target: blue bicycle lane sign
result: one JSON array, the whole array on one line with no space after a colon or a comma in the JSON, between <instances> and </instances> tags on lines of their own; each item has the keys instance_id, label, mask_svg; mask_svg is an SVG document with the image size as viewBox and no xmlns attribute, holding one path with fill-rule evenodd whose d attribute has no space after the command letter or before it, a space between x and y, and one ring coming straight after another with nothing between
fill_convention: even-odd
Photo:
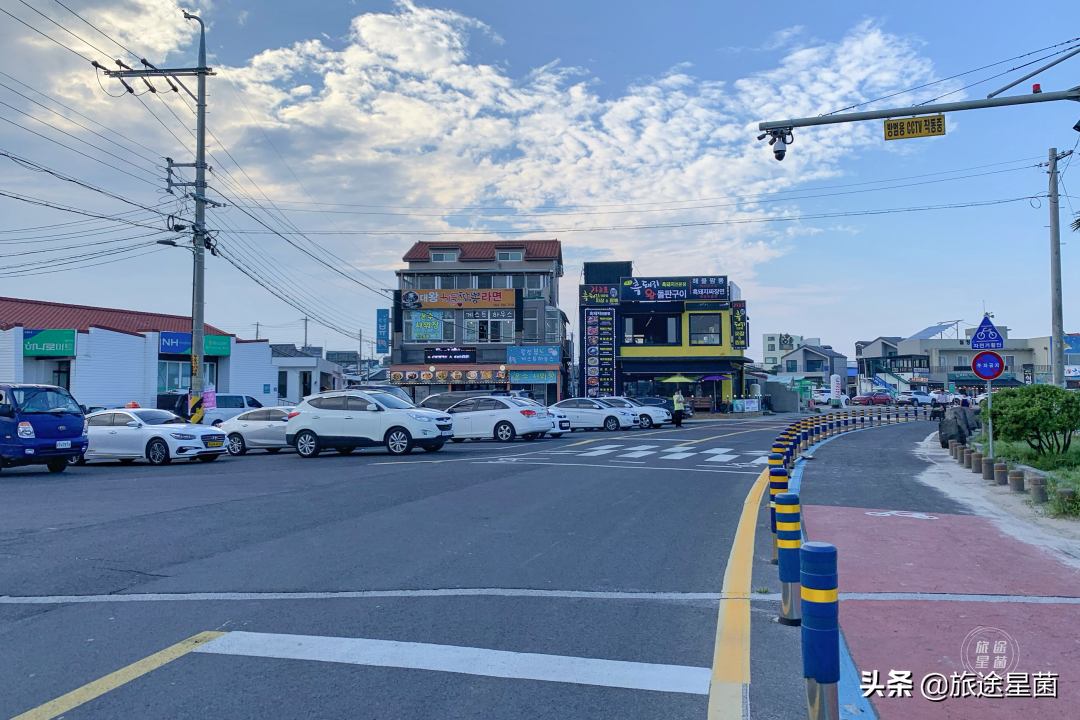
<instances>
[{"instance_id":1,"label":"blue bicycle lane sign","mask_svg":"<svg viewBox=\"0 0 1080 720\"><path fill-rule=\"evenodd\" d=\"M991 321L989 317L984 317L971 339L971 350L991 350L1004 348L1004 342L1001 335Z\"/></svg>"}]
</instances>

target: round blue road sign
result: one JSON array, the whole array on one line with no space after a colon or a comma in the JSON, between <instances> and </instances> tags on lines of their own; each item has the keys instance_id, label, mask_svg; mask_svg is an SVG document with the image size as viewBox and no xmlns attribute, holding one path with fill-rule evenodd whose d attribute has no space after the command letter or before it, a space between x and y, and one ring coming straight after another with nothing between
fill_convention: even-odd
<instances>
[{"instance_id":1,"label":"round blue road sign","mask_svg":"<svg viewBox=\"0 0 1080 720\"><path fill-rule=\"evenodd\" d=\"M972 364L972 371L980 378L986 380L992 380L1000 376L1004 370L1004 362L1000 355L993 352L986 351L978 353L973 359Z\"/></svg>"}]
</instances>

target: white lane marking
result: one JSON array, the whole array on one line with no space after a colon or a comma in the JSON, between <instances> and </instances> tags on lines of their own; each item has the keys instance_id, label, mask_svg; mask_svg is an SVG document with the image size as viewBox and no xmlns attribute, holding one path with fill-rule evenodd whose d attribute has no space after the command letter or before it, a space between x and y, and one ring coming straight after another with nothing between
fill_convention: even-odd
<instances>
[{"instance_id":1,"label":"white lane marking","mask_svg":"<svg viewBox=\"0 0 1080 720\"><path fill-rule=\"evenodd\" d=\"M755 460L751 461L751 464L767 464L769 459L767 455L765 455L755 459Z\"/></svg>"},{"instance_id":2,"label":"white lane marking","mask_svg":"<svg viewBox=\"0 0 1080 720\"><path fill-rule=\"evenodd\" d=\"M631 451L635 451L654 450L659 446L653 445L639 445L626 448L624 450Z\"/></svg>"},{"instance_id":3,"label":"white lane marking","mask_svg":"<svg viewBox=\"0 0 1080 720\"><path fill-rule=\"evenodd\" d=\"M692 450L696 449L696 446L674 446L676 447L664 448L661 452L681 452L687 450Z\"/></svg>"},{"instance_id":4,"label":"white lane marking","mask_svg":"<svg viewBox=\"0 0 1080 720\"><path fill-rule=\"evenodd\" d=\"M710 449L707 449L700 452L709 453L724 454L733 450L730 448L714 448Z\"/></svg>"},{"instance_id":5,"label":"white lane marking","mask_svg":"<svg viewBox=\"0 0 1080 720\"><path fill-rule=\"evenodd\" d=\"M645 461L627 460L611 459L611 462L623 463L632 464L646 464Z\"/></svg>"},{"instance_id":6,"label":"white lane marking","mask_svg":"<svg viewBox=\"0 0 1080 720\"><path fill-rule=\"evenodd\" d=\"M675 460L682 459L693 456L697 454L696 452L671 452L663 455L660 455L658 459L669 460Z\"/></svg>"},{"instance_id":7,"label":"white lane marking","mask_svg":"<svg viewBox=\"0 0 1080 720\"><path fill-rule=\"evenodd\" d=\"M609 454L617 451L622 446L611 446L610 449L604 448L597 448L588 452L584 452L579 454L580 457L591 457Z\"/></svg>"},{"instance_id":8,"label":"white lane marking","mask_svg":"<svg viewBox=\"0 0 1080 720\"><path fill-rule=\"evenodd\" d=\"M602 467L622 469L637 469L653 471L690 472L709 472L719 474L737 474L760 475L760 470L748 471L721 469L698 469L682 467L674 467L652 466L637 468L627 465L609 465L598 463L541 462L522 459L522 460L515 459L503 461L477 460L473 464L503 464L560 466L565 467ZM685 455L692 455L695 453L689 453Z\"/></svg>"},{"instance_id":9,"label":"white lane marking","mask_svg":"<svg viewBox=\"0 0 1080 720\"><path fill-rule=\"evenodd\" d=\"M457 646L369 639L276 634L234 631L199 647L194 652L341 663L359 665L415 669L504 678L533 680L667 692L707 695L712 672L710 668L655 664L532 653L525 653Z\"/></svg>"},{"instance_id":10,"label":"white lane marking","mask_svg":"<svg viewBox=\"0 0 1080 720\"><path fill-rule=\"evenodd\" d=\"M638 451L626 453L618 456L618 457L623 458L634 458L643 457L651 455L656 454L656 451L652 450L638 450Z\"/></svg>"},{"instance_id":11,"label":"white lane marking","mask_svg":"<svg viewBox=\"0 0 1080 720\"><path fill-rule=\"evenodd\" d=\"M68 604L199 601L209 602L228 601L282 601L356 599L462 597L484 596L563 599L640 600L671 602L717 601L724 598L721 593L667 592L635 592L544 590L503 588L455 588L451 589L314 592L231 592L112 594L108 595L0 596L0 605L53 605ZM840 600L867 601L932 601L1080 605L1080 597L883 592L879 593L839 593ZM780 601L780 595L753 593L749 599L759 601Z\"/></svg>"},{"instance_id":12,"label":"white lane marking","mask_svg":"<svg viewBox=\"0 0 1080 720\"><path fill-rule=\"evenodd\" d=\"M727 462L736 458L740 456L736 455L715 454L711 456L704 459L708 462Z\"/></svg>"},{"instance_id":13,"label":"white lane marking","mask_svg":"<svg viewBox=\"0 0 1080 720\"><path fill-rule=\"evenodd\" d=\"M767 456L767 455L771 454L771 451L743 451L743 454L752 455L763 455Z\"/></svg>"}]
</instances>

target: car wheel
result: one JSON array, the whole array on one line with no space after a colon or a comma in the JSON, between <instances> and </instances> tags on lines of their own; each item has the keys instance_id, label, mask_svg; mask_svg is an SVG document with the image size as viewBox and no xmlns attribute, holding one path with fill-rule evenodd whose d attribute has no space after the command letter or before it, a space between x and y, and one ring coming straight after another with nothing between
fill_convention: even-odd
<instances>
[{"instance_id":1,"label":"car wheel","mask_svg":"<svg viewBox=\"0 0 1080 720\"><path fill-rule=\"evenodd\" d=\"M495 439L500 442L509 442L513 440L516 434L516 432L512 424L503 420L495 426L493 435Z\"/></svg>"},{"instance_id":2,"label":"car wheel","mask_svg":"<svg viewBox=\"0 0 1080 720\"><path fill-rule=\"evenodd\" d=\"M608 416L604 421L603 428L608 431L617 431L620 427L619 420L613 416Z\"/></svg>"},{"instance_id":3,"label":"car wheel","mask_svg":"<svg viewBox=\"0 0 1080 720\"><path fill-rule=\"evenodd\" d=\"M912 401L912 405L914 408L918 408L920 405L920 404L918 400L914 400Z\"/></svg>"},{"instance_id":4,"label":"car wheel","mask_svg":"<svg viewBox=\"0 0 1080 720\"><path fill-rule=\"evenodd\" d=\"M426 446L425 445L423 449L427 452L431 453L436 452L442 449L444 442L439 444Z\"/></svg>"},{"instance_id":5,"label":"car wheel","mask_svg":"<svg viewBox=\"0 0 1080 720\"><path fill-rule=\"evenodd\" d=\"M248 450L244 438L238 433L234 433L228 436L228 451L230 455L237 456L246 454Z\"/></svg>"},{"instance_id":6,"label":"car wheel","mask_svg":"<svg viewBox=\"0 0 1080 720\"><path fill-rule=\"evenodd\" d=\"M295 442L296 451L300 457L307 459L317 457L321 450L319 438L313 431L303 431L297 435Z\"/></svg>"},{"instance_id":7,"label":"car wheel","mask_svg":"<svg viewBox=\"0 0 1080 720\"><path fill-rule=\"evenodd\" d=\"M413 448L413 441L411 435L406 429L399 427L395 427L388 431L385 437L385 442L388 452L392 455L399 456L409 454Z\"/></svg>"},{"instance_id":8,"label":"car wheel","mask_svg":"<svg viewBox=\"0 0 1080 720\"><path fill-rule=\"evenodd\" d=\"M50 473L60 473L65 471L68 466L68 459L66 458L52 458L47 461L47 467Z\"/></svg>"},{"instance_id":9,"label":"car wheel","mask_svg":"<svg viewBox=\"0 0 1080 720\"><path fill-rule=\"evenodd\" d=\"M147 445L146 456L151 465L159 466L169 464L171 461L168 445L161 439L154 439Z\"/></svg>"},{"instance_id":10,"label":"car wheel","mask_svg":"<svg viewBox=\"0 0 1080 720\"><path fill-rule=\"evenodd\" d=\"M68 458L69 465L74 465L81 466L86 464L85 455L73 455Z\"/></svg>"},{"instance_id":11,"label":"car wheel","mask_svg":"<svg viewBox=\"0 0 1080 720\"><path fill-rule=\"evenodd\" d=\"M338 447L336 451L342 455L348 455L355 451L356 447Z\"/></svg>"},{"instance_id":12,"label":"car wheel","mask_svg":"<svg viewBox=\"0 0 1080 720\"><path fill-rule=\"evenodd\" d=\"M452 442L457 443L461 443L465 441L465 438L451 438Z\"/></svg>"},{"instance_id":13,"label":"car wheel","mask_svg":"<svg viewBox=\"0 0 1080 720\"><path fill-rule=\"evenodd\" d=\"M207 463L215 461L220 455L202 455L198 456L198 460L202 462Z\"/></svg>"},{"instance_id":14,"label":"car wheel","mask_svg":"<svg viewBox=\"0 0 1080 720\"><path fill-rule=\"evenodd\" d=\"M267 448L266 451L269 454L276 454L280 452L281 448L273 447L275 448Z\"/></svg>"},{"instance_id":15,"label":"car wheel","mask_svg":"<svg viewBox=\"0 0 1080 720\"><path fill-rule=\"evenodd\" d=\"M640 427L643 429L649 429L653 427L653 422L650 416L644 414L640 416Z\"/></svg>"}]
</instances>

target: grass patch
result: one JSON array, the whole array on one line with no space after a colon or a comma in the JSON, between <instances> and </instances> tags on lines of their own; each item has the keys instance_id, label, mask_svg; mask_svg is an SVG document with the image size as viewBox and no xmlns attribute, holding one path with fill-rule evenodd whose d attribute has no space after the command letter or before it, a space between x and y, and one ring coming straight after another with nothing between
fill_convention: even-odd
<instances>
[{"instance_id":1,"label":"grass patch","mask_svg":"<svg viewBox=\"0 0 1080 720\"><path fill-rule=\"evenodd\" d=\"M1080 517L1080 501L1062 501L1056 494L1057 488L1072 488L1080 497L1080 447L1074 444L1066 454L1038 454L1025 443L1006 442L995 439L994 448L997 462L1007 461L1011 469L1017 462L1046 472L1048 499L1047 510L1050 515L1056 517L1066 516ZM980 433L971 438L987 448L988 439L985 433Z\"/></svg>"}]
</instances>

